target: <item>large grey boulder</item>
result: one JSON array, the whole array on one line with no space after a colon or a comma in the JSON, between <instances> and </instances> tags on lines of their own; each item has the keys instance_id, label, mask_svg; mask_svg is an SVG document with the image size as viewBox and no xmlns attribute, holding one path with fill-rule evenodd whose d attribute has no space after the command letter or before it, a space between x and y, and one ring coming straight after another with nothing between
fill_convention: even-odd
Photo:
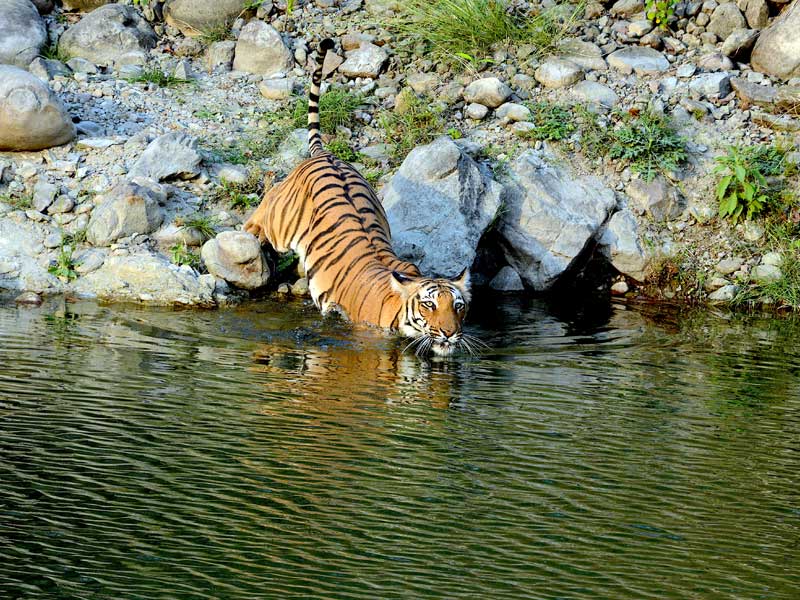
<instances>
[{"instance_id":1,"label":"large grey boulder","mask_svg":"<svg viewBox=\"0 0 800 600\"><path fill-rule=\"evenodd\" d=\"M59 50L69 56L83 58L100 65L143 64L150 49L154 48L157 42L157 35L136 9L132 7L118 4L109 4L100 7L83 17L81 21L69 28L59 39Z\"/></svg>"},{"instance_id":2,"label":"large grey boulder","mask_svg":"<svg viewBox=\"0 0 800 600\"><path fill-rule=\"evenodd\" d=\"M0 64L9 64L25 68L38 56L41 49L47 40L47 33L43 22L35 6L28 0L0 0Z\"/></svg>"},{"instance_id":3,"label":"large grey boulder","mask_svg":"<svg viewBox=\"0 0 800 600\"><path fill-rule=\"evenodd\" d=\"M18 224L10 219L0 218L0 289L5 289L23 291L31 291L39 293L60 291L62 286L58 279L47 271L35 258L41 249L44 238L44 234L38 226L30 221L24 221Z\"/></svg>"},{"instance_id":4,"label":"large grey boulder","mask_svg":"<svg viewBox=\"0 0 800 600\"><path fill-rule=\"evenodd\" d=\"M245 0L168 0L163 11L166 22L180 30L184 35L195 36L199 35L204 31L230 23L241 13L245 4Z\"/></svg>"},{"instance_id":5,"label":"large grey boulder","mask_svg":"<svg viewBox=\"0 0 800 600\"><path fill-rule=\"evenodd\" d=\"M280 72L288 71L293 65L292 54L285 45L279 33L271 26L261 20L252 20L243 27L236 45L233 69L267 76Z\"/></svg>"},{"instance_id":6,"label":"large grey boulder","mask_svg":"<svg viewBox=\"0 0 800 600\"><path fill-rule=\"evenodd\" d=\"M73 285L73 291L80 296L119 301L134 301L157 305L171 305L175 304L209 306L214 304L213 298L214 284L213 277L199 276L192 268L176 266L160 255L142 254L130 256L112 256L107 258L101 267L78 279Z\"/></svg>"},{"instance_id":7,"label":"large grey boulder","mask_svg":"<svg viewBox=\"0 0 800 600\"><path fill-rule=\"evenodd\" d=\"M218 234L216 238L209 240L203 245L201 252L202 259L210 273L240 288L247 289L256 289L264 286L269 282L270 272L259 241L256 237L249 233L241 231L225 231Z\"/></svg>"},{"instance_id":8,"label":"large grey boulder","mask_svg":"<svg viewBox=\"0 0 800 600\"><path fill-rule=\"evenodd\" d=\"M93 212L87 230L87 240L95 246L105 246L119 239L136 234L145 234L153 232L162 224L164 217L163 211L159 204L160 198L150 189L131 182L124 182L117 185L107 193L102 203Z\"/></svg>"},{"instance_id":9,"label":"large grey boulder","mask_svg":"<svg viewBox=\"0 0 800 600\"><path fill-rule=\"evenodd\" d=\"M144 177L157 181L173 177L188 179L195 177L199 172L199 168L202 158L198 150L197 139L180 132L170 132L159 137L152 141L142 153L128 174L128 178Z\"/></svg>"},{"instance_id":10,"label":"large grey boulder","mask_svg":"<svg viewBox=\"0 0 800 600\"><path fill-rule=\"evenodd\" d=\"M734 30L747 27L746 19L734 2L730 2L721 4L715 8L708 25L707 30L717 35L721 40L725 40Z\"/></svg>"},{"instance_id":11,"label":"large grey boulder","mask_svg":"<svg viewBox=\"0 0 800 600\"><path fill-rule=\"evenodd\" d=\"M577 176L565 165L556 164L554 157L546 153L526 151L511 164L506 192L506 207L500 218L498 231L507 261L518 273L527 287L539 291L549 289L597 237L616 204L613 191L605 187L597 178Z\"/></svg>"},{"instance_id":12,"label":"large grey boulder","mask_svg":"<svg viewBox=\"0 0 800 600\"><path fill-rule=\"evenodd\" d=\"M755 69L770 76L785 79L800 77L800 34L800 0L794 0L791 6L780 15L774 22L761 32L753 50L751 58L751 66Z\"/></svg>"},{"instance_id":13,"label":"large grey boulder","mask_svg":"<svg viewBox=\"0 0 800 600\"><path fill-rule=\"evenodd\" d=\"M472 264L480 238L496 217L502 203L503 187L485 172L448 137L444 136L427 145L418 147L410 153L385 188L383 203L391 227L393 247L399 256L418 265L424 274L454 276Z\"/></svg>"},{"instance_id":14,"label":"large grey boulder","mask_svg":"<svg viewBox=\"0 0 800 600\"><path fill-rule=\"evenodd\" d=\"M75 137L76 131L70 117L61 101L42 80L24 70L14 66L0 65L0 150L39 150L67 143Z\"/></svg>"},{"instance_id":15,"label":"large grey boulder","mask_svg":"<svg viewBox=\"0 0 800 600\"><path fill-rule=\"evenodd\" d=\"M613 266L620 272L640 282L645 280L650 262L650 258L644 248L640 238L638 223L633 213L626 208L612 215L600 239L600 248L608 257Z\"/></svg>"}]
</instances>

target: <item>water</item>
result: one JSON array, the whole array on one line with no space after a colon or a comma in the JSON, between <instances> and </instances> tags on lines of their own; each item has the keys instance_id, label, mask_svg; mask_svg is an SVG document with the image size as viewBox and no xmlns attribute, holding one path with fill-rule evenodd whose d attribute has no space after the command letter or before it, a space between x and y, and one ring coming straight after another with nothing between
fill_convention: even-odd
<instances>
[{"instance_id":1,"label":"water","mask_svg":"<svg viewBox=\"0 0 800 600\"><path fill-rule=\"evenodd\" d=\"M263 303L229 311L186 312L54 301L38 309L0 305L0 599L389 598L682 599L797 599L800 587L800 322L696 313L682 314L591 303L592 311L494 298L473 309L471 330L492 346L483 358L429 363L401 353L401 343L324 318L306 306Z\"/></svg>"}]
</instances>

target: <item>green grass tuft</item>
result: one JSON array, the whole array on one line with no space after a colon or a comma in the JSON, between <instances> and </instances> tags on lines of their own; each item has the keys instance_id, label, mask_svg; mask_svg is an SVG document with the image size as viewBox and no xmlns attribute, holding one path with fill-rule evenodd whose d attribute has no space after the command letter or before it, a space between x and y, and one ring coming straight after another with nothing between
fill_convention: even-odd
<instances>
[{"instance_id":1,"label":"green grass tuft","mask_svg":"<svg viewBox=\"0 0 800 600\"><path fill-rule=\"evenodd\" d=\"M201 261L200 257L192 250L185 243L177 243L170 247L170 255L172 263L178 265L188 265L196 269L200 267Z\"/></svg>"},{"instance_id":2,"label":"green grass tuft","mask_svg":"<svg viewBox=\"0 0 800 600\"><path fill-rule=\"evenodd\" d=\"M439 111L431 106L430 101L412 95L408 103L408 107L400 114L390 111L384 112L379 119L379 124L383 130L385 139L390 149L390 155L394 161L399 162L416 146L429 143L444 132L444 121Z\"/></svg>"},{"instance_id":3,"label":"green grass tuft","mask_svg":"<svg viewBox=\"0 0 800 600\"><path fill-rule=\"evenodd\" d=\"M574 132L576 128L573 115L569 108L543 101L541 102L526 102L525 104L531 111L531 120L535 127L521 135L527 138L538 140L559 141L566 138Z\"/></svg>"},{"instance_id":4,"label":"green grass tuft","mask_svg":"<svg viewBox=\"0 0 800 600\"><path fill-rule=\"evenodd\" d=\"M67 53L60 49L58 44L55 43L42 48L40 52L40 56L45 59L52 60L57 60L65 64L72 57Z\"/></svg>"},{"instance_id":5,"label":"green grass tuft","mask_svg":"<svg viewBox=\"0 0 800 600\"><path fill-rule=\"evenodd\" d=\"M339 126L349 127L355 123L354 112L364 104L364 98L360 94L356 94L343 88L332 88L320 97L319 107L320 111L320 123L322 131L334 133ZM305 127L307 123L308 101L307 97L303 97L296 100L292 114L292 123L295 128Z\"/></svg>"},{"instance_id":6,"label":"green grass tuft","mask_svg":"<svg viewBox=\"0 0 800 600\"><path fill-rule=\"evenodd\" d=\"M173 87L179 85L194 83L192 81L165 74L160 68L153 66L144 68L141 74L126 80L132 83L152 83L161 87Z\"/></svg>"},{"instance_id":7,"label":"green grass tuft","mask_svg":"<svg viewBox=\"0 0 800 600\"><path fill-rule=\"evenodd\" d=\"M609 157L622 160L629 164L633 171L641 174L646 181L650 181L658 174L678 169L688 158L684 140L676 131L666 116L657 114L648 110L636 115L626 113L622 116L620 125L609 132L610 140Z\"/></svg>"}]
</instances>

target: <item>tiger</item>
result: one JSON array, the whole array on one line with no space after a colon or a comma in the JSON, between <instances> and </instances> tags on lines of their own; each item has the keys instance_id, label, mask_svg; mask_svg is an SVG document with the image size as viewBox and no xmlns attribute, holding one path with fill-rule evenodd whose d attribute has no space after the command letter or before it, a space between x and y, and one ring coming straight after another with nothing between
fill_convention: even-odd
<instances>
[{"instance_id":1,"label":"tiger","mask_svg":"<svg viewBox=\"0 0 800 600\"><path fill-rule=\"evenodd\" d=\"M462 327L471 298L469 268L453 278L424 277L416 265L400 259L392 249L390 228L384 209L374 190L354 167L324 149L320 129L319 104L324 62L327 52L334 48L334 40L326 39L320 43L308 98L308 142L310 158L303 161L281 182L266 192L260 204L244 224L244 229L280 253L294 251L307 278L311 297L322 314L336 312L354 323L376 326L412 339L406 347L421 356L432 350L435 355L447 356L462 348L470 352L479 345L478 339L463 334Z\"/></svg>"}]
</instances>

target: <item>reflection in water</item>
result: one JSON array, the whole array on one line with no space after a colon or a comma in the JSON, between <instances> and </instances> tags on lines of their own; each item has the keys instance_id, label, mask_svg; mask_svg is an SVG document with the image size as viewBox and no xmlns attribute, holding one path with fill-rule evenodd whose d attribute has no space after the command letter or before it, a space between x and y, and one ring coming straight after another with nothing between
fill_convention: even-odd
<instances>
[{"instance_id":1,"label":"reflection in water","mask_svg":"<svg viewBox=\"0 0 800 600\"><path fill-rule=\"evenodd\" d=\"M59 302L37 309L0 306L0 598L523 598L794 599L800 582L800 500L797 471L800 433L799 322L596 304L552 307L532 300L487 298L473 304L471 328L492 347L483 357L430 362L402 353L403 343L320 316L311 308L263 303L219 312L182 312Z\"/></svg>"}]
</instances>

